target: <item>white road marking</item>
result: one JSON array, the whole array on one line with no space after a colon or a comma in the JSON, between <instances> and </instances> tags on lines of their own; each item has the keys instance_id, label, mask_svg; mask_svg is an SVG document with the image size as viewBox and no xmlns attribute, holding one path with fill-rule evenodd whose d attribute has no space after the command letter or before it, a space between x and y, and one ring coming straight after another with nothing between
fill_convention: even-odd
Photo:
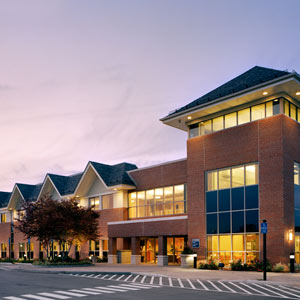
<instances>
[{"instance_id":1,"label":"white road marking","mask_svg":"<svg viewBox=\"0 0 300 300\"><path fill-rule=\"evenodd\" d=\"M221 281L218 281L219 283L229 290L234 293L238 293L236 291L226 285Z\"/></svg>"},{"instance_id":2,"label":"white road marking","mask_svg":"<svg viewBox=\"0 0 300 300\"><path fill-rule=\"evenodd\" d=\"M299 294L300 291L300 290L299 290L295 287L292 288L284 286L280 286L281 288L290 290L294 292L298 292Z\"/></svg>"},{"instance_id":3,"label":"white road marking","mask_svg":"<svg viewBox=\"0 0 300 300\"><path fill-rule=\"evenodd\" d=\"M192 289L196 289L196 288L193 283L192 283L190 279L186 279L188 283L189 283L192 288Z\"/></svg>"},{"instance_id":4,"label":"white road marking","mask_svg":"<svg viewBox=\"0 0 300 300\"><path fill-rule=\"evenodd\" d=\"M254 283L252 284L258 287L268 291L269 292L271 292L275 294L280 296L281 297L286 298L290 298L288 296L284 295L281 294L266 288L264 286L256 284L257 283Z\"/></svg>"},{"instance_id":5,"label":"white road marking","mask_svg":"<svg viewBox=\"0 0 300 300\"><path fill-rule=\"evenodd\" d=\"M68 299L71 297L59 295L52 293L46 292L42 292L44 293L38 293L39 295L51 297L59 299Z\"/></svg>"},{"instance_id":6,"label":"white road marking","mask_svg":"<svg viewBox=\"0 0 300 300\"><path fill-rule=\"evenodd\" d=\"M107 279L110 280L116 276L118 275L116 274L114 275L112 275L112 276Z\"/></svg>"},{"instance_id":7,"label":"white road marking","mask_svg":"<svg viewBox=\"0 0 300 300\"><path fill-rule=\"evenodd\" d=\"M161 286L152 285L148 284L134 283L134 285L139 286L143 286L153 288L160 288Z\"/></svg>"},{"instance_id":8,"label":"white road marking","mask_svg":"<svg viewBox=\"0 0 300 300\"><path fill-rule=\"evenodd\" d=\"M68 291L72 292L83 293L83 294L96 295L101 294L100 290L99 292L84 291L82 290L72 289Z\"/></svg>"},{"instance_id":9,"label":"white road marking","mask_svg":"<svg viewBox=\"0 0 300 300\"><path fill-rule=\"evenodd\" d=\"M81 277L86 277L88 275L86 274L82 274Z\"/></svg>"},{"instance_id":10,"label":"white road marking","mask_svg":"<svg viewBox=\"0 0 300 300\"><path fill-rule=\"evenodd\" d=\"M162 285L162 277L159 277L159 285Z\"/></svg>"},{"instance_id":11,"label":"white road marking","mask_svg":"<svg viewBox=\"0 0 300 300\"><path fill-rule=\"evenodd\" d=\"M133 276L133 275L132 274L128 276L124 281L129 281L127 280Z\"/></svg>"},{"instance_id":12,"label":"white road marking","mask_svg":"<svg viewBox=\"0 0 300 300\"><path fill-rule=\"evenodd\" d=\"M180 278L177 278L178 281L181 288L184 288L184 286Z\"/></svg>"},{"instance_id":13,"label":"white road marking","mask_svg":"<svg viewBox=\"0 0 300 300\"><path fill-rule=\"evenodd\" d=\"M92 274L88 276L86 277L92 277L96 274Z\"/></svg>"},{"instance_id":14,"label":"white road marking","mask_svg":"<svg viewBox=\"0 0 300 300\"><path fill-rule=\"evenodd\" d=\"M134 282L136 281L139 276L140 278L140 275L138 275L131 281Z\"/></svg>"},{"instance_id":15,"label":"white road marking","mask_svg":"<svg viewBox=\"0 0 300 300\"><path fill-rule=\"evenodd\" d=\"M21 295L21 297L32 298L32 299L43 300L53 300L50 298L45 297L29 294L23 294L25 295Z\"/></svg>"},{"instance_id":16,"label":"white road marking","mask_svg":"<svg viewBox=\"0 0 300 300\"><path fill-rule=\"evenodd\" d=\"M269 296L269 294L267 294L252 287L244 283L240 282L240 284L249 288L250 289L254 290L254 291L259 293L263 295Z\"/></svg>"},{"instance_id":17,"label":"white road marking","mask_svg":"<svg viewBox=\"0 0 300 300\"><path fill-rule=\"evenodd\" d=\"M8 296L10 297L3 297L4 299L15 300L25 300L27 299L12 296Z\"/></svg>"},{"instance_id":18,"label":"white road marking","mask_svg":"<svg viewBox=\"0 0 300 300\"><path fill-rule=\"evenodd\" d=\"M66 291L55 291L55 293L65 294L65 295L77 297L83 297L87 296L87 295L75 293L70 292Z\"/></svg>"},{"instance_id":19,"label":"white road marking","mask_svg":"<svg viewBox=\"0 0 300 300\"><path fill-rule=\"evenodd\" d=\"M173 287L173 284L172 279L173 278L169 277L169 285Z\"/></svg>"},{"instance_id":20,"label":"white road marking","mask_svg":"<svg viewBox=\"0 0 300 300\"><path fill-rule=\"evenodd\" d=\"M211 284L216 290L221 291L223 291L218 287L212 282L213 281L208 280L206 281Z\"/></svg>"},{"instance_id":21,"label":"white road marking","mask_svg":"<svg viewBox=\"0 0 300 300\"><path fill-rule=\"evenodd\" d=\"M287 291L285 291L274 286L273 285L265 284L265 286L267 286L271 288L275 289L290 295L294 296L298 298L300 298L300 296Z\"/></svg>"},{"instance_id":22,"label":"white road marking","mask_svg":"<svg viewBox=\"0 0 300 300\"><path fill-rule=\"evenodd\" d=\"M146 275L142 277L144 278L142 278L141 283L145 283L144 282L147 276Z\"/></svg>"},{"instance_id":23,"label":"white road marking","mask_svg":"<svg viewBox=\"0 0 300 300\"><path fill-rule=\"evenodd\" d=\"M140 290L138 288L134 288L124 287L122 286L121 285L121 289L130 290ZM120 286L113 285L109 285L109 287L117 288L120 287Z\"/></svg>"},{"instance_id":24,"label":"white road marking","mask_svg":"<svg viewBox=\"0 0 300 300\"><path fill-rule=\"evenodd\" d=\"M99 288L83 288L83 290L91 291L94 292L109 293L114 293L116 292L104 290L100 290Z\"/></svg>"},{"instance_id":25,"label":"white road marking","mask_svg":"<svg viewBox=\"0 0 300 300\"><path fill-rule=\"evenodd\" d=\"M129 287L137 288L146 289L151 289L151 287L140 286L132 284L120 284L120 286Z\"/></svg>"},{"instance_id":26,"label":"white road marking","mask_svg":"<svg viewBox=\"0 0 300 300\"><path fill-rule=\"evenodd\" d=\"M102 289L112 291L127 292L127 290L118 289L114 288L104 287L94 287L97 289L101 290Z\"/></svg>"},{"instance_id":27,"label":"white road marking","mask_svg":"<svg viewBox=\"0 0 300 300\"><path fill-rule=\"evenodd\" d=\"M248 294L249 294L253 295L254 294L250 292L236 284L232 282L229 282L229 283L243 291Z\"/></svg>"},{"instance_id":28,"label":"white road marking","mask_svg":"<svg viewBox=\"0 0 300 300\"><path fill-rule=\"evenodd\" d=\"M116 280L118 281L124 277L125 275L124 274L122 275L117 279Z\"/></svg>"},{"instance_id":29,"label":"white road marking","mask_svg":"<svg viewBox=\"0 0 300 300\"><path fill-rule=\"evenodd\" d=\"M210 290L203 284L205 283L203 283L199 280L197 280L198 284L199 282L200 284L205 290Z\"/></svg>"},{"instance_id":30,"label":"white road marking","mask_svg":"<svg viewBox=\"0 0 300 300\"><path fill-rule=\"evenodd\" d=\"M94 277L97 278L103 275L101 274L99 274Z\"/></svg>"},{"instance_id":31,"label":"white road marking","mask_svg":"<svg viewBox=\"0 0 300 300\"><path fill-rule=\"evenodd\" d=\"M108 276L110 275L108 274L105 275L100 278L103 279L104 279Z\"/></svg>"},{"instance_id":32,"label":"white road marking","mask_svg":"<svg viewBox=\"0 0 300 300\"><path fill-rule=\"evenodd\" d=\"M152 276L150 283L151 284L153 284L154 278L154 276Z\"/></svg>"}]
</instances>

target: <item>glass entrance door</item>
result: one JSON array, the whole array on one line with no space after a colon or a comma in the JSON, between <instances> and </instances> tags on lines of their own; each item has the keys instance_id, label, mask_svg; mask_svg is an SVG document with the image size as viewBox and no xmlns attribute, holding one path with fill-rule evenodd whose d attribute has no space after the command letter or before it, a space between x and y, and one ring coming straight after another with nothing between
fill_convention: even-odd
<instances>
[{"instance_id":1,"label":"glass entrance door","mask_svg":"<svg viewBox=\"0 0 300 300\"><path fill-rule=\"evenodd\" d=\"M167 240L167 247L168 263L180 264L180 253L183 251L184 247L184 237L168 237Z\"/></svg>"},{"instance_id":2,"label":"glass entrance door","mask_svg":"<svg viewBox=\"0 0 300 300\"><path fill-rule=\"evenodd\" d=\"M141 239L141 261L145 263L156 263L157 261L158 246L158 242L157 238L148 238L146 239Z\"/></svg>"}]
</instances>

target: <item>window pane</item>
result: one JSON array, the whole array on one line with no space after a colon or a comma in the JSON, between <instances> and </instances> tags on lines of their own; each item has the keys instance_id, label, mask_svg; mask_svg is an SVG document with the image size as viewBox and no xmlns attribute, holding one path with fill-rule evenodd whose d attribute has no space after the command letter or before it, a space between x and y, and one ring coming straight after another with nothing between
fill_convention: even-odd
<instances>
[{"instance_id":1,"label":"window pane","mask_svg":"<svg viewBox=\"0 0 300 300\"><path fill-rule=\"evenodd\" d=\"M296 106L294 104L290 104L290 115L292 119L296 120Z\"/></svg>"},{"instance_id":2,"label":"window pane","mask_svg":"<svg viewBox=\"0 0 300 300\"><path fill-rule=\"evenodd\" d=\"M219 189L223 189L230 188L230 169L227 169L219 171Z\"/></svg>"},{"instance_id":3,"label":"window pane","mask_svg":"<svg viewBox=\"0 0 300 300\"><path fill-rule=\"evenodd\" d=\"M217 191L213 191L209 192L206 192L206 212L216 212L217 210Z\"/></svg>"},{"instance_id":4,"label":"window pane","mask_svg":"<svg viewBox=\"0 0 300 300\"><path fill-rule=\"evenodd\" d=\"M156 189L155 190L155 215L158 216L163 215L163 190L162 188L158 188Z\"/></svg>"},{"instance_id":5,"label":"window pane","mask_svg":"<svg viewBox=\"0 0 300 300\"><path fill-rule=\"evenodd\" d=\"M238 123L239 125L244 124L250 122L250 108L248 108L238 111Z\"/></svg>"},{"instance_id":6,"label":"window pane","mask_svg":"<svg viewBox=\"0 0 300 300\"><path fill-rule=\"evenodd\" d=\"M164 200L165 204L167 202L173 202L173 187L165 187L164 190Z\"/></svg>"},{"instance_id":7,"label":"window pane","mask_svg":"<svg viewBox=\"0 0 300 300\"><path fill-rule=\"evenodd\" d=\"M207 239L207 251L218 251L218 236L208 236Z\"/></svg>"},{"instance_id":8,"label":"window pane","mask_svg":"<svg viewBox=\"0 0 300 300\"><path fill-rule=\"evenodd\" d=\"M237 125L237 114L238 113L235 112L225 115L225 128L229 128Z\"/></svg>"},{"instance_id":9,"label":"window pane","mask_svg":"<svg viewBox=\"0 0 300 300\"><path fill-rule=\"evenodd\" d=\"M189 134L190 138L195 137L199 135L199 125L198 123L196 124L195 124L190 125L189 129L190 128Z\"/></svg>"},{"instance_id":10,"label":"window pane","mask_svg":"<svg viewBox=\"0 0 300 300\"><path fill-rule=\"evenodd\" d=\"M164 213L165 215L169 215L174 213L173 210L174 203L172 202L168 202L164 204Z\"/></svg>"},{"instance_id":11,"label":"window pane","mask_svg":"<svg viewBox=\"0 0 300 300\"><path fill-rule=\"evenodd\" d=\"M295 208L300 209L300 186L298 185L294 185L294 206Z\"/></svg>"},{"instance_id":12,"label":"window pane","mask_svg":"<svg viewBox=\"0 0 300 300\"><path fill-rule=\"evenodd\" d=\"M236 262L240 260L242 262L244 262L244 256L245 258L244 252L233 252L232 255L233 255L232 258L233 256L233 261Z\"/></svg>"},{"instance_id":13,"label":"window pane","mask_svg":"<svg viewBox=\"0 0 300 300\"><path fill-rule=\"evenodd\" d=\"M300 185L299 184L299 164L295 163L294 164L294 184Z\"/></svg>"},{"instance_id":14,"label":"window pane","mask_svg":"<svg viewBox=\"0 0 300 300\"><path fill-rule=\"evenodd\" d=\"M146 216L154 216L155 214L155 205L151 204L151 205L146 206Z\"/></svg>"},{"instance_id":15,"label":"window pane","mask_svg":"<svg viewBox=\"0 0 300 300\"><path fill-rule=\"evenodd\" d=\"M208 120L204 122L204 134L208 134L212 132L212 121L210 120Z\"/></svg>"},{"instance_id":16,"label":"window pane","mask_svg":"<svg viewBox=\"0 0 300 300\"><path fill-rule=\"evenodd\" d=\"M205 131L205 126L204 122L200 122L199 127L199 134L202 136L206 134Z\"/></svg>"},{"instance_id":17,"label":"window pane","mask_svg":"<svg viewBox=\"0 0 300 300\"><path fill-rule=\"evenodd\" d=\"M220 252L219 255L219 261L225 264L229 264L231 260L231 252Z\"/></svg>"},{"instance_id":18,"label":"window pane","mask_svg":"<svg viewBox=\"0 0 300 300\"><path fill-rule=\"evenodd\" d=\"M244 209L244 187L240 188L236 188L232 189L232 210L239 210Z\"/></svg>"},{"instance_id":19,"label":"window pane","mask_svg":"<svg viewBox=\"0 0 300 300\"><path fill-rule=\"evenodd\" d=\"M258 120L264 118L265 118L265 104L261 104L251 107L251 120L253 121Z\"/></svg>"},{"instance_id":20,"label":"window pane","mask_svg":"<svg viewBox=\"0 0 300 300\"><path fill-rule=\"evenodd\" d=\"M300 121L300 110L298 107L297 109L297 119L299 123Z\"/></svg>"},{"instance_id":21,"label":"window pane","mask_svg":"<svg viewBox=\"0 0 300 300\"><path fill-rule=\"evenodd\" d=\"M284 114L288 116L289 116L289 102L286 100L284 100Z\"/></svg>"},{"instance_id":22,"label":"window pane","mask_svg":"<svg viewBox=\"0 0 300 300\"><path fill-rule=\"evenodd\" d=\"M231 229L230 222L230 214L229 212L227 213L219 213L219 233L230 233Z\"/></svg>"},{"instance_id":23,"label":"window pane","mask_svg":"<svg viewBox=\"0 0 300 300\"><path fill-rule=\"evenodd\" d=\"M226 189L224 190L220 190L219 193L219 211L229 211L230 209L230 189Z\"/></svg>"},{"instance_id":24,"label":"window pane","mask_svg":"<svg viewBox=\"0 0 300 300\"><path fill-rule=\"evenodd\" d=\"M248 264L253 262L254 261L258 261L259 259L259 253L257 252L247 252L246 255L246 263L248 263Z\"/></svg>"},{"instance_id":25,"label":"window pane","mask_svg":"<svg viewBox=\"0 0 300 300\"><path fill-rule=\"evenodd\" d=\"M136 206L136 194L134 191L133 193L129 193L129 207Z\"/></svg>"},{"instance_id":26,"label":"window pane","mask_svg":"<svg viewBox=\"0 0 300 300\"><path fill-rule=\"evenodd\" d=\"M154 205L154 190L147 190L146 193L146 201L147 205Z\"/></svg>"},{"instance_id":27,"label":"window pane","mask_svg":"<svg viewBox=\"0 0 300 300\"><path fill-rule=\"evenodd\" d=\"M295 252L300 252L300 236L295 236Z\"/></svg>"},{"instance_id":28,"label":"window pane","mask_svg":"<svg viewBox=\"0 0 300 300\"><path fill-rule=\"evenodd\" d=\"M140 218L141 217L145 217L145 206L138 206L137 209L137 213L138 213L137 217Z\"/></svg>"},{"instance_id":29,"label":"window pane","mask_svg":"<svg viewBox=\"0 0 300 300\"><path fill-rule=\"evenodd\" d=\"M245 190L246 208L247 209L258 208L258 185L253 185L255 186L247 186Z\"/></svg>"},{"instance_id":30,"label":"window pane","mask_svg":"<svg viewBox=\"0 0 300 300\"><path fill-rule=\"evenodd\" d=\"M219 238L219 245L220 251L231 251L231 235L220 235Z\"/></svg>"},{"instance_id":31,"label":"window pane","mask_svg":"<svg viewBox=\"0 0 300 300\"><path fill-rule=\"evenodd\" d=\"M235 233L240 233L244 232L244 213L243 211L240 211L236 212L232 212L232 232Z\"/></svg>"},{"instance_id":32,"label":"window pane","mask_svg":"<svg viewBox=\"0 0 300 300\"><path fill-rule=\"evenodd\" d=\"M129 210L129 218L136 218L136 207L130 207Z\"/></svg>"},{"instance_id":33,"label":"window pane","mask_svg":"<svg viewBox=\"0 0 300 300\"><path fill-rule=\"evenodd\" d=\"M233 235L232 237L233 249L231 250L236 251L244 251L244 235Z\"/></svg>"},{"instance_id":34,"label":"window pane","mask_svg":"<svg viewBox=\"0 0 300 300\"><path fill-rule=\"evenodd\" d=\"M300 232L300 211L299 209L295 209L295 232Z\"/></svg>"},{"instance_id":35,"label":"window pane","mask_svg":"<svg viewBox=\"0 0 300 300\"><path fill-rule=\"evenodd\" d=\"M112 209L113 207L113 195L111 194L109 195L103 195L102 198L102 209Z\"/></svg>"},{"instance_id":36,"label":"window pane","mask_svg":"<svg viewBox=\"0 0 300 300\"><path fill-rule=\"evenodd\" d=\"M223 116L215 118L213 120L213 131L217 131L223 129L224 127L223 120Z\"/></svg>"},{"instance_id":37,"label":"window pane","mask_svg":"<svg viewBox=\"0 0 300 300\"><path fill-rule=\"evenodd\" d=\"M280 113L280 103L279 99L275 99L273 102L273 115L276 115Z\"/></svg>"},{"instance_id":38,"label":"window pane","mask_svg":"<svg viewBox=\"0 0 300 300\"><path fill-rule=\"evenodd\" d=\"M239 167L235 168L232 168L232 187L235 187L244 186L244 167Z\"/></svg>"},{"instance_id":39,"label":"window pane","mask_svg":"<svg viewBox=\"0 0 300 300\"><path fill-rule=\"evenodd\" d=\"M213 171L215 172L208 172L207 175L207 191L217 190L217 171Z\"/></svg>"},{"instance_id":40,"label":"window pane","mask_svg":"<svg viewBox=\"0 0 300 300\"><path fill-rule=\"evenodd\" d=\"M267 102L266 105L266 117L274 116L273 115L273 101L269 101L271 102Z\"/></svg>"},{"instance_id":41,"label":"window pane","mask_svg":"<svg viewBox=\"0 0 300 300\"><path fill-rule=\"evenodd\" d=\"M175 202L174 207L175 211L175 215L176 214L186 213L186 202L184 201L180 201L182 202Z\"/></svg>"},{"instance_id":42,"label":"window pane","mask_svg":"<svg viewBox=\"0 0 300 300\"><path fill-rule=\"evenodd\" d=\"M259 231L258 224L258 210L248 210L250 211L246 211L246 232L257 232Z\"/></svg>"},{"instance_id":43,"label":"window pane","mask_svg":"<svg viewBox=\"0 0 300 300\"><path fill-rule=\"evenodd\" d=\"M206 215L207 225L206 223L207 227L206 227L207 229L207 234L217 234L217 214L208 214Z\"/></svg>"},{"instance_id":44,"label":"window pane","mask_svg":"<svg viewBox=\"0 0 300 300\"><path fill-rule=\"evenodd\" d=\"M259 249L259 235L257 234L252 234L250 235L246 235L246 251L258 251Z\"/></svg>"},{"instance_id":45,"label":"window pane","mask_svg":"<svg viewBox=\"0 0 300 300\"><path fill-rule=\"evenodd\" d=\"M141 191L143 192L138 192L137 195L137 205L139 206L147 204L145 202L145 191Z\"/></svg>"},{"instance_id":46,"label":"window pane","mask_svg":"<svg viewBox=\"0 0 300 300\"><path fill-rule=\"evenodd\" d=\"M251 185L258 184L258 165L256 164L252 164L254 165L247 165L246 168L246 185Z\"/></svg>"},{"instance_id":47,"label":"window pane","mask_svg":"<svg viewBox=\"0 0 300 300\"><path fill-rule=\"evenodd\" d=\"M181 201L185 200L184 197L184 185L178 185L174 187L174 201Z\"/></svg>"}]
</instances>

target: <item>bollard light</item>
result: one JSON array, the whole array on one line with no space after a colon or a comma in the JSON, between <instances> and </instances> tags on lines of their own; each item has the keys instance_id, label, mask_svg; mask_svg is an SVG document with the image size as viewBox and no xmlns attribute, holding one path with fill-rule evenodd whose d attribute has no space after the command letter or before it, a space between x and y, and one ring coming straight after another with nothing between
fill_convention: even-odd
<instances>
[{"instance_id":1,"label":"bollard light","mask_svg":"<svg viewBox=\"0 0 300 300\"><path fill-rule=\"evenodd\" d=\"M289 241L292 241L293 239L293 231L291 230L289 230L288 237Z\"/></svg>"}]
</instances>

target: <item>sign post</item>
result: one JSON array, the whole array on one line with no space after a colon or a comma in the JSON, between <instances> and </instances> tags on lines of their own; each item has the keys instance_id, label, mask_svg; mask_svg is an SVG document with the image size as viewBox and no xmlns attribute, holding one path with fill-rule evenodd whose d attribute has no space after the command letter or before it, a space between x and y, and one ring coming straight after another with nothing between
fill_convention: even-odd
<instances>
[{"instance_id":1,"label":"sign post","mask_svg":"<svg viewBox=\"0 0 300 300\"><path fill-rule=\"evenodd\" d=\"M262 220L264 221L261 224L261 232L263 235L263 280L266 281L267 279L266 266L267 268L267 257L266 240L266 236L268 229L267 221L266 220Z\"/></svg>"}]
</instances>

